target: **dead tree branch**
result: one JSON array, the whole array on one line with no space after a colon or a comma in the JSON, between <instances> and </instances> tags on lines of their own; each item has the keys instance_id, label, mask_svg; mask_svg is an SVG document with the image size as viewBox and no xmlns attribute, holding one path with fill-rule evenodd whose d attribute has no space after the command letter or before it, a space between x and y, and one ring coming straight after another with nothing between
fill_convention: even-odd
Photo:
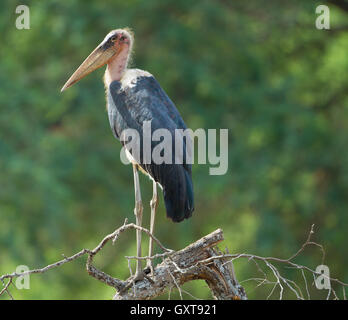
<instances>
[{"instance_id":1,"label":"dead tree branch","mask_svg":"<svg viewBox=\"0 0 348 320\"><path fill-rule=\"evenodd\" d=\"M210 289L214 299L226 300L231 299L242 300L247 299L246 293L236 278L233 266L235 260L245 258L255 264L258 271L264 276L257 278L252 278L242 281L257 281L257 286L271 284L272 288L267 298L272 297L276 289L279 288L279 299L283 298L285 289L291 290L298 299L306 299L299 285L282 275L278 265L294 268L300 271L305 284L304 288L307 299L311 299L305 272L310 274L314 280L318 276L323 276L310 268L296 263L294 259L302 253L307 246L316 246L322 251L322 264L325 258L325 252L323 247L312 240L314 224L311 228L306 240L296 253L286 259L267 257L244 253L240 254L230 254L227 249L224 253L215 246L224 239L222 230L218 229L181 250L176 252L163 246L161 242L146 229L126 221L123 225L112 233L103 238L99 244L92 250L84 249L69 257L63 256L65 258L42 268L30 270L20 273L15 272L0 276L3 287L0 291L0 296L6 293L12 300L13 297L9 290L15 278L38 273L44 273L81 257L87 255L86 268L88 273L98 280L116 289L115 300L134 299L152 299L161 295L167 291L171 293L172 289L177 289L182 299L182 292L192 295L181 288L184 283L200 279L205 281ZM126 280L117 279L93 266L93 259L104 247L110 240L114 244L124 232L131 229L142 231L154 240L162 252L149 257L127 256L131 276ZM145 277L141 280L134 283L130 264L131 259L148 259L162 258L162 262L155 267L153 275ZM345 289L348 285L340 280L327 276L330 282L343 286L343 299L346 299ZM339 298L334 289L330 288L328 292L327 299L332 295L335 300ZM262 265L266 267L275 280L270 279Z\"/></svg>"},{"instance_id":2,"label":"dead tree branch","mask_svg":"<svg viewBox=\"0 0 348 320\"><path fill-rule=\"evenodd\" d=\"M201 263L203 260L222 254L212 247L223 240L223 234L221 228L215 231L178 252L165 248L157 238L152 235L147 229L138 226L132 223L128 224L125 221L124 225L105 237L93 250L88 249L84 249L73 255L39 269L30 270L20 273L15 272L3 275L0 278L4 287L0 292L0 296L6 292L13 298L9 291L9 288L14 278L21 277L28 275L47 272L47 271L77 259L87 254L86 270L89 274L100 281L116 289L117 293L113 299L150 299L158 296L174 287L178 288L181 294L181 285L186 282L197 279L204 279L212 291L214 298L219 299L246 299L245 293L242 287L238 285L236 280L230 263L226 263L220 258L215 261L206 263ZM155 268L152 278L146 277L142 280L133 284L131 277L125 281L115 278L104 272L96 268L93 264L93 259L111 239L114 244L123 232L131 229L137 229L142 231L154 240L163 252L150 257L151 259L158 258L166 258L162 263ZM134 259L145 259L149 257L131 257L125 257L129 260ZM8 278L8 283L4 283Z\"/></svg>"},{"instance_id":3,"label":"dead tree branch","mask_svg":"<svg viewBox=\"0 0 348 320\"><path fill-rule=\"evenodd\" d=\"M145 279L136 283L127 290L119 291L114 297L115 300L144 299L151 299L161 295L168 289L177 288L181 296L181 286L185 283L194 280L201 279L206 281L215 299L223 300L230 299L246 299L246 295L243 288L239 285L235 277L231 263L221 258L214 260L214 257L222 254L217 249L213 247L223 240L223 233L220 228L178 252L174 252L160 264L156 266L152 280ZM208 258L213 260L205 262Z\"/></svg>"}]
</instances>

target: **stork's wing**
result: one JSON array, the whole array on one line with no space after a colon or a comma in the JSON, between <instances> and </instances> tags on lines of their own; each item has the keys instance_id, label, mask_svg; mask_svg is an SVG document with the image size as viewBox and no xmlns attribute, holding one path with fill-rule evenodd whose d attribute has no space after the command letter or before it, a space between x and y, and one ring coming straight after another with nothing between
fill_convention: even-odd
<instances>
[{"instance_id":1,"label":"stork's wing","mask_svg":"<svg viewBox=\"0 0 348 320\"><path fill-rule=\"evenodd\" d=\"M193 190L191 174L191 164L186 163L186 142L184 138L182 142L183 148L183 164L175 164L175 129L186 129L186 126L174 104L167 95L153 76L143 76L135 79L134 83L130 86L122 88L120 82L114 81L109 85L108 108L110 124L115 136L119 138L123 130L128 129L136 129L140 137L140 153L139 157L133 156L141 167L157 182L162 186L167 210L167 215L175 221L180 221L191 216L193 209ZM143 141L143 125L144 121L151 121L151 129L152 133L158 129L166 129L171 133L172 143L172 164L156 164L152 162L149 164L144 164L142 151ZM156 141L151 141L151 151L160 142ZM121 143L126 144L121 139Z\"/></svg>"}]
</instances>

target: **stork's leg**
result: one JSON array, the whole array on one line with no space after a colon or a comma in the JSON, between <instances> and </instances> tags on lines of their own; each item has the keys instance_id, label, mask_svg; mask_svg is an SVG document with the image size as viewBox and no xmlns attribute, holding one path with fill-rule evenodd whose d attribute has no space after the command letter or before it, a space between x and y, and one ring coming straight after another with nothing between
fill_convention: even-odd
<instances>
[{"instance_id":1,"label":"stork's leg","mask_svg":"<svg viewBox=\"0 0 348 320\"><path fill-rule=\"evenodd\" d=\"M151 214L150 227L150 231L153 236L154 233L154 227L156 211L158 203L157 190L157 184L154 180L153 183L153 196L151 202L150 200ZM149 256L152 256L153 252L153 240L150 236L149 245ZM148 259L147 262L147 268L149 268L152 274L153 272L153 263L152 259Z\"/></svg>"},{"instance_id":2,"label":"stork's leg","mask_svg":"<svg viewBox=\"0 0 348 320\"><path fill-rule=\"evenodd\" d=\"M134 212L136 219L136 225L141 227L142 223L142 218L143 208L142 204L140 187L138 171L137 165L133 165L134 182L135 194L135 205ZM141 237L142 233L140 230L136 230L137 250L137 257L141 257ZM141 276L142 272L142 264L140 259L137 259L136 270L135 278L137 278Z\"/></svg>"}]
</instances>

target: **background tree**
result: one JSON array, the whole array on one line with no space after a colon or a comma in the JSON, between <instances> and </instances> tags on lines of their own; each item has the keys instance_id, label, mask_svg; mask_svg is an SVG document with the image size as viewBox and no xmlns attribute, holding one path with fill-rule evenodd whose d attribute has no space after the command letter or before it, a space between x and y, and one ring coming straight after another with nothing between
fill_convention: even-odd
<instances>
[{"instance_id":1,"label":"background tree","mask_svg":"<svg viewBox=\"0 0 348 320\"><path fill-rule=\"evenodd\" d=\"M316 30L315 25L317 1L208 1L112 0L90 2L75 0L64 3L58 0L17 2L7 0L0 2L0 28L1 32L0 69L0 274L8 273L21 263L33 268L58 260L62 253L69 255L85 247L91 247L123 222L125 217L133 219L133 189L131 172L119 160L120 145L114 141L107 119L101 77L103 71L86 79L62 95L59 90L72 71L110 29L128 26L135 31L135 51L132 66L151 71L173 99L190 128L229 128L229 170L225 176L209 176L208 166L193 165L196 200L196 208L193 218L181 224L174 224L166 219L161 198L156 224L156 235L167 247L178 249L219 227L223 228L227 246L234 252L251 252L266 256L288 257L303 243L310 225L314 223L317 227L316 240L326 247L326 261L332 275L348 283L348 259L346 233L348 222L348 86L346 72L348 65L347 1L329 1L331 30ZM13 297L37 299L58 298L110 298L113 290L81 273L82 261L66 265L61 270L31 279L31 290L16 291ZM109 252L96 260L99 265L122 278L129 276L127 262L115 264L115 248L109 247ZM21 3L30 7L31 21L30 30L17 30L15 9ZM248 281L243 284L250 299L267 297L271 288ZM121 255L132 255L135 251L135 238L119 239L116 252ZM210 298L210 293L203 282L191 282L185 289L199 298ZM297 258L299 262L314 267L321 263L320 252L312 250ZM235 266L239 280L248 279L255 271L255 265L239 262ZM151 199L151 184L144 176L142 184L144 202ZM315 290L312 295L315 299L325 297L327 292ZM144 225L149 223L149 210L144 212ZM283 298L296 298L290 291ZM285 270L290 278L293 270Z\"/></svg>"}]
</instances>

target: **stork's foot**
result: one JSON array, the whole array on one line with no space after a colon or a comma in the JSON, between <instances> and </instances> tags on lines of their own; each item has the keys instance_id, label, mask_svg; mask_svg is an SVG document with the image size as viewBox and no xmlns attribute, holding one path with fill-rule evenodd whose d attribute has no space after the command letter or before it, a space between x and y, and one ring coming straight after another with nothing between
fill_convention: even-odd
<instances>
[{"instance_id":1,"label":"stork's foot","mask_svg":"<svg viewBox=\"0 0 348 320\"><path fill-rule=\"evenodd\" d=\"M128 279L127 282L126 286L120 291L120 295L121 294L125 292L138 282L143 280L146 279L151 283L153 284L154 282L148 275L147 268L144 269Z\"/></svg>"},{"instance_id":2,"label":"stork's foot","mask_svg":"<svg viewBox=\"0 0 348 320\"><path fill-rule=\"evenodd\" d=\"M134 275L131 279L132 282L136 283L140 281L144 280L144 279L146 275L144 271L140 271L140 272Z\"/></svg>"},{"instance_id":3,"label":"stork's foot","mask_svg":"<svg viewBox=\"0 0 348 320\"><path fill-rule=\"evenodd\" d=\"M143 271L146 275L153 277L154 275L154 268L152 264L153 263L148 263L146 267Z\"/></svg>"}]
</instances>

